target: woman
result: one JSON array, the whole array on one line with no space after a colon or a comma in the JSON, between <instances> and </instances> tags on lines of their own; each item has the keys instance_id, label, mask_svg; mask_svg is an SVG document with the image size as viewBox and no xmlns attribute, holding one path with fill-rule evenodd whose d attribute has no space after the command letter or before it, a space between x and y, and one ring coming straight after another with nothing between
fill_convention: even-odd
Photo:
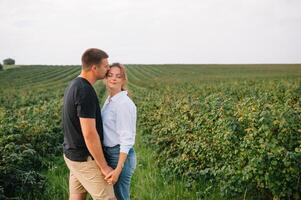
<instances>
[{"instance_id":1,"label":"woman","mask_svg":"<svg viewBox=\"0 0 301 200\"><path fill-rule=\"evenodd\" d=\"M118 63L115 63L111 65L106 77L105 82L109 95L105 102L101 112L103 121L104 139L103 143L105 156L108 163L114 170L105 177L105 178L109 184L114 184L114 191L118 200L130 200L130 183L132 175L136 166L136 158L133 146L135 142L136 128L136 107L132 100L129 97L125 87L127 80L127 78L124 66Z\"/></svg>"}]
</instances>

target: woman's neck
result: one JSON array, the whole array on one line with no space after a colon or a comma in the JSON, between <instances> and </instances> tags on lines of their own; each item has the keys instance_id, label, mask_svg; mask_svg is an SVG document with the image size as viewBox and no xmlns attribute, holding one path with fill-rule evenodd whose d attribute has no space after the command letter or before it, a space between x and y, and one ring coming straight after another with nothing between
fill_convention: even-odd
<instances>
[{"instance_id":1,"label":"woman's neck","mask_svg":"<svg viewBox=\"0 0 301 200\"><path fill-rule=\"evenodd\" d=\"M117 94L123 90L120 89L116 90L110 89L109 92L110 97L112 97L116 95Z\"/></svg>"}]
</instances>

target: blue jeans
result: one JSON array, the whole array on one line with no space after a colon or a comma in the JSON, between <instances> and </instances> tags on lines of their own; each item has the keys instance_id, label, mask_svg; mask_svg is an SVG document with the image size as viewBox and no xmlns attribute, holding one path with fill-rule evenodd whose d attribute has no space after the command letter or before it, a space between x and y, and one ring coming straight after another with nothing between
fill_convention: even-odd
<instances>
[{"instance_id":1,"label":"blue jeans","mask_svg":"<svg viewBox=\"0 0 301 200\"><path fill-rule=\"evenodd\" d=\"M121 173L117 182L114 186L114 192L117 199L118 200L130 200L130 184L132 175L136 167L136 157L135 152L133 148L132 147L129 151L128 155ZM107 162L109 166L110 166L114 169L116 168L118 163L120 151L120 145L117 145L113 147L104 147L104 154Z\"/></svg>"}]
</instances>

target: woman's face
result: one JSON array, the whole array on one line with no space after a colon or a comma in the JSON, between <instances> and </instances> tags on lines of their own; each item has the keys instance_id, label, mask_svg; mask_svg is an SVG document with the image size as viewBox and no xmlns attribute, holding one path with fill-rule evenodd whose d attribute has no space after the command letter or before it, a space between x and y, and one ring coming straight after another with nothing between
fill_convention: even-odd
<instances>
[{"instance_id":1,"label":"woman's face","mask_svg":"<svg viewBox=\"0 0 301 200\"><path fill-rule=\"evenodd\" d=\"M116 90L121 90L122 87L124 83L125 82L124 77L119 67L111 67L109 71L108 70L107 79L107 86L109 89Z\"/></svg>"}]
</instances>

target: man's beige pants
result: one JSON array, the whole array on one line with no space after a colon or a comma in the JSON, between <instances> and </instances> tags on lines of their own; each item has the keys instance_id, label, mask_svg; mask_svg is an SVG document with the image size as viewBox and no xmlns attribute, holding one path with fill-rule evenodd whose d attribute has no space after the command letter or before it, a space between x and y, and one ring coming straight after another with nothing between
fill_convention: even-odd
<instances>
[{"instance_id":1,"label":"man's beige pants","mask_svg":"<svg viewBox=\"0 0 301 200\"><path fill-rule=\"evenodd\" d=\"M108 200L115 199L114 191L113 186L108 184L104 179L104 175L101 172L95 161L90 158L86 161L82 162L72 161L65 157L64 154L64 159L70 171L69 184L69 188L70 194L77 194L84 193L88 192L94 200Z\"/></svg>"}]
</instances>

